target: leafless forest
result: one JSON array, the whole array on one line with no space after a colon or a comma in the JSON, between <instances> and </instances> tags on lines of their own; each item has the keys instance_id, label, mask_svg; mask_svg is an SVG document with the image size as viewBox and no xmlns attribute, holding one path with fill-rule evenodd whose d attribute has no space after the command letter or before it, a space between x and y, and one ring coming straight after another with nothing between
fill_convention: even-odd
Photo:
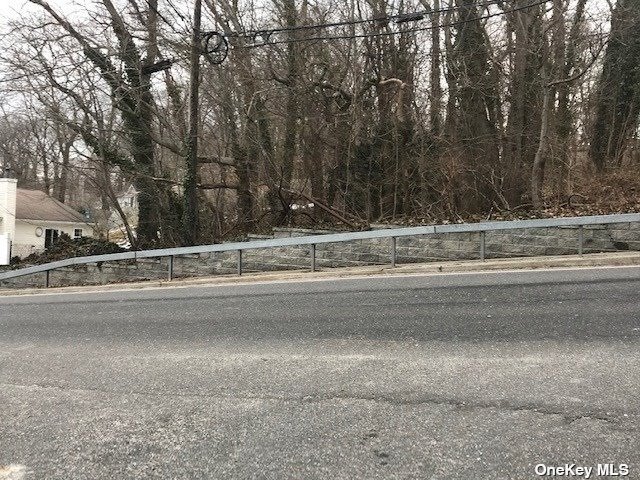
<instances>
[{"instance_id":1,"label":"leafless forest","mask_svg":"<svg viewBox=\"0 0 640 480\"><path fill-rule=\"evenodd\" d=\"M635 176L640 170L640 0L347 0L203 0L199 10L199 0L96 0L63 10L42 0L30 0L33 13L11 22L0 39L0 164L11 168L24 188L40 188L74 207L89 210L105 233L113 211L121 213L123 229L138 246L193 244L220 240L281 225L363 228L373 222L410 223L547 214L565 209L636 209ZM138 193L139 220L131 226L116 199L131 184ZM611 197L611 204L601 206L598 199Z\"/></svg>"}]
</instances>

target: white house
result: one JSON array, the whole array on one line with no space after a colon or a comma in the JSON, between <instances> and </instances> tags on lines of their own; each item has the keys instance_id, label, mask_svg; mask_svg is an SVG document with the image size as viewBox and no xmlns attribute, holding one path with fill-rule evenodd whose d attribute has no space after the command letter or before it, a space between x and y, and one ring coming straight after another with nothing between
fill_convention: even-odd
<instances>
[{"instance_id":1,"label":"white house","mask_svg":"<svg viewBox=\"0 0 640 480\"><path fill-rule=\"evenodd\" d=\"M130 185L117 196L117 201L130 226L136 226L138 222L138 192L133 185ZM114 212L110 219L110 224L115 226L120 229L122 226L122 219L118 212Z\"/></svg>"},{"instance_id":2,"label":"white house","mask_svg":"<svg viewBox=\"0 0 640 480\"><path fill-rule=\"evenodd\" d=\"M11 256L25 257L33 253L40 252L52 245L62 232L73 238L77 238L94 235L94 229L79 212L40 191L21 189L17 188L17 180L10 178L0 178L0 264L2 264L2 245L10 241L11 249Z\"/></svg>"}]
</instances>

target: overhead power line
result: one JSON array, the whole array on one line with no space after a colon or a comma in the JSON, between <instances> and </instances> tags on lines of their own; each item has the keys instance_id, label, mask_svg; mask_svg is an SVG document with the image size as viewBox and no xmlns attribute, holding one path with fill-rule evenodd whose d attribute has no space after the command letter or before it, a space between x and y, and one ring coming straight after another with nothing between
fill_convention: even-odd
<instances>
[{"instance_id":1,"label":"overhead power line","mask_svg":"<svg viewBox=\"0 0 640 480\"><path fill-rule=\"evenodd\" d=\"M236 48L253 48L283 44L335 40L346 40L362 38L366 38L385 37L409 33L414 33L428 31L438 28L456 26L497 17L512 13L515 13L548 3L552 0L539 0L534 2L507 10L483 15L447 23L442 23L436 26L432 25L423 27L419 27L394 31L375 32L356 34L314 36L310 37L290 38L279 40L271 40L271 36L276 32L285 32L299 27L292 27L288 30L284 29L267 30L259 32L255 35L234 35L237 37L242 37L251 38L261 36L265 40L261 43L233 47ZM497 1L480 4L472 4L440 10L447 11L460 10L497 4ZM370 19L348 23L342 23L339 25L348 25L374 22L378 20ZM304 26L305 31L314 28L314 26ZM387 18L393 18L398 16L391 16ZM325 26L317 27L315 28L322 28Z\"/></svg>"},{"instance_id":2,"label":"overhead power line","mask_svg":"<svg viewBox=\"0 0 640 480\"><path fill-rule=\"evenodd\" d=\"M377 22L387 24L391 22L401 25L411 22L422 21L426 16L436 13L442 13L467 10L487 7L498 4L502 0L490 0L485 2L454 6L433 10L425 10L408 13L377 17L368 19L309 25L261 30L250 30L224 34L214 31L202 32L202 53L209 62L215 65L223 63L230 49L228 38L255 38L259 36L263 38L263 42L246 45L233 46L234 49L243 48L255 48L283 44L337 40L348 40L364 38L386 37L403 34L428 31L438 28L457 26L521 11L548 3L552 0L540 0L514 8L446 23L391 31L358 33L339 35L327 35L306 37L277 39L273 40L272 37L280 33L315 30L345 26L351 26ZM168 69L176 63L177 59L162 59L155 64L143 67L143 73L150 74ZM17 80L21 77L0 79L0 83ZM74 68L80 65L67 65ZM39 72L28 72L32 75Z\"/></svg>"},{"instance_id":3,"label":"overhead power line","mask_svg":"<svg viewBox=\"0 0 640 480\"><path fill-rule=\"evenodd\" d=\"M328 23L307 25L303 25L288 27L266 28L257 30L246 30L238 32L228 32L227 37L233 37L252 38L258 36L275 34L289 32L325 29L346 26L353 26L370 23L394 23L399 24L422 20L428 15L436 13L445 13L463 9L487 7L501 3L502 0L490 0L482 3L475 3L459 6L452 6L436 9L432 9L424 10L408 13L389 15L381 15L368 19L350 20Z\"/></svg>"}]
</instances>

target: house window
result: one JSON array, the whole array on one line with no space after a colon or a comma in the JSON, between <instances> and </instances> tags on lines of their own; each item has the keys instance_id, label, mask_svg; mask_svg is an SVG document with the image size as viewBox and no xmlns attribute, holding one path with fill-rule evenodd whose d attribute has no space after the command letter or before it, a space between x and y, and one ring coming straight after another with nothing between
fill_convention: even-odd
<instances>
[{"instance_id":1,"label":"house window","mask_svg":"<svg viewBox=\"0 0 640 480\"><path fill-rule=\"evenodd\" d=\"M82 238L83 234L83 230L81 229L74 229L74 239L77 239Z\"/></svg>"},{"instance_id":2,"label":"house window","mask_svg":"<svg viewBox=\"0 0 640 480\"><path fill-rule=\"evenodd\" d=\"M58 230L50 229L46 229L45 232L45 248L49 248L55 244L58 239L59 235L59 231Z\"/></svg>"}]
</instances>

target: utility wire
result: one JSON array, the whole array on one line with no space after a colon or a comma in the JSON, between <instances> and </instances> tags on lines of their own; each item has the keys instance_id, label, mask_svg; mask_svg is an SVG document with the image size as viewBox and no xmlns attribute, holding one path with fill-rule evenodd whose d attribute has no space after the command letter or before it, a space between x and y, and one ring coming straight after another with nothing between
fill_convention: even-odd
<instances>
[{"instance_id":1,"label":"utility wire","mask_svg":"<svg viewBox=\"0 0 640 480\"><path fill-rule=\"evenodd\" d=\"M321 24L305 25L290 27L281 27L269 29L249 30L238 32L228 32L227 37L246 38L254 38L258 36L269 37L272 35L280 33L340 27L341 26L353 26L362 24L373 23L385 24L393 21L397 24L402 24L424 20L425 16L437 13L445 13L474 8L484 8L501 4L503 0L491 0L481 3L474 3L463 5L446 7L438 9L431 9L408 13L374 17L369 19L353 20ZM500 15L529 8L546 2L527 5L498 13L491 16ZM414 31L421 31L418 28ZM323 36L318 38L325 39Z\"/></svg>"},{"instance_id":2,"label":"utility wire","mask_svg":"<svg viewBox=\"0 0 640 480\"><path fill-rule=\"evenodd\" d=\"M251 38L262 35L270 35L279 33L340 27L341 26L351 26L369 23L385 23L395 21L395 23L404 23L423 20L425 16L437 13L445 13L461 9L477 7L486 7L501 3L503 0L490 0L482 3L475 3L459 6L450 6L445 8L424 10L403 14L383 15L368 19L350 20L330 23L273 28L269 29L249 30L238 32L229 32L226 36L231 37Z\"/></svg>"},{"instance_id":3,"label":"utility wire","mask_svg":"<svg viewBox=\"0 0 640 480\"><path fill-rule=\"evenodd\" d=\"M511 9L448 23L443 23L436 26L432 25L401 30L372 33L316 36L304 38L293 38L271 41L270 37L274 34L296 31L313 30L378 22L388 22L394 20L399 24L423 20L425 15L436 13L442 13L488 7L499 3L502 0L491 0L481 3L474 3L458 6L452 6L435 10L426 10L405 14L400 14L368 19L292 27L287 27L265 30L249 30L241 32L231 32L227 35L223 35L217 32L203 32L203 39L206 43L203 47L203 53L210 55L214 54L218 57L209 61L215 64L221 64L226 58L226 53L229 49L226 38L254 38L261 35L265 40L261 43L247 45L233 46L232 49L248 49L275 45L295 43L334 40L347 40L363 38L388 37L390 36L428 31L438 28L456 26L509 14L545 4L552 0L540 0ZM154 72L169 68L176 62L175 58L161 62L151 67ZM82 61L75 65L71 64L65 67L75 68L86 62ZM0 79L0 83L19 79L19 76L12 79ZM173 3L169 0L170 6L183 18ZM210 47L210 40L217 39L214 47ZM165 23L169 23L165 17L159 16Z\"/></svg>"},{"instance_id":4,"label":"utility wire","mask_svg":"<svg viewBox=\"0 0 640 480\"><path fill-rule=\"evenodd\" d=\"M167 2L174 12L179 16L183 23L188 24L189 24L189 21L187 19L179 10L174 4L171 0L167 0Z\"/></svg>"},{"instance_id":5,"label":"utility wire","mask_svg":"<svg viewBox=\"0 0 640 480\"><path fill-rule=\"evenodd\" d=\"M159 10L159 9L151 5L150 0L146 0L146 3L150 11L151 9L175 34L182 35L184 34L184 32L180 32L175 26L175 25L166 18Z\"/></svg>"},{"instance_id":6,"label":"utility wire","mask_svg":"<svg viewBox=\"0 0 640 480\"><path fill-rule=\"evenodd\" d=\"M262 43L233 47L236 49L240 48L243 49L255 48L274 45L296 43L331 40L345 40L363 38L385 37L409 33L414 33L428 31L438 28L456 26L477 21L489 19L524 10L537 6L545 4L552 0L539 0L529 4L503 11L472 18L446 23L440 24L436 26L419 27L405 30L371 33L343 35L336 35L318 36L303 38L287 39L272 41L269 40ZM472 4L461 7L456 7L456 9L478 6L481 4L470 5ZM377 21L376 20L365 20L368 22ZM365 21L357 21L363 24ZM267 38L269 37L268 32L267 30Z\"/></svg>"}]
</instances>

